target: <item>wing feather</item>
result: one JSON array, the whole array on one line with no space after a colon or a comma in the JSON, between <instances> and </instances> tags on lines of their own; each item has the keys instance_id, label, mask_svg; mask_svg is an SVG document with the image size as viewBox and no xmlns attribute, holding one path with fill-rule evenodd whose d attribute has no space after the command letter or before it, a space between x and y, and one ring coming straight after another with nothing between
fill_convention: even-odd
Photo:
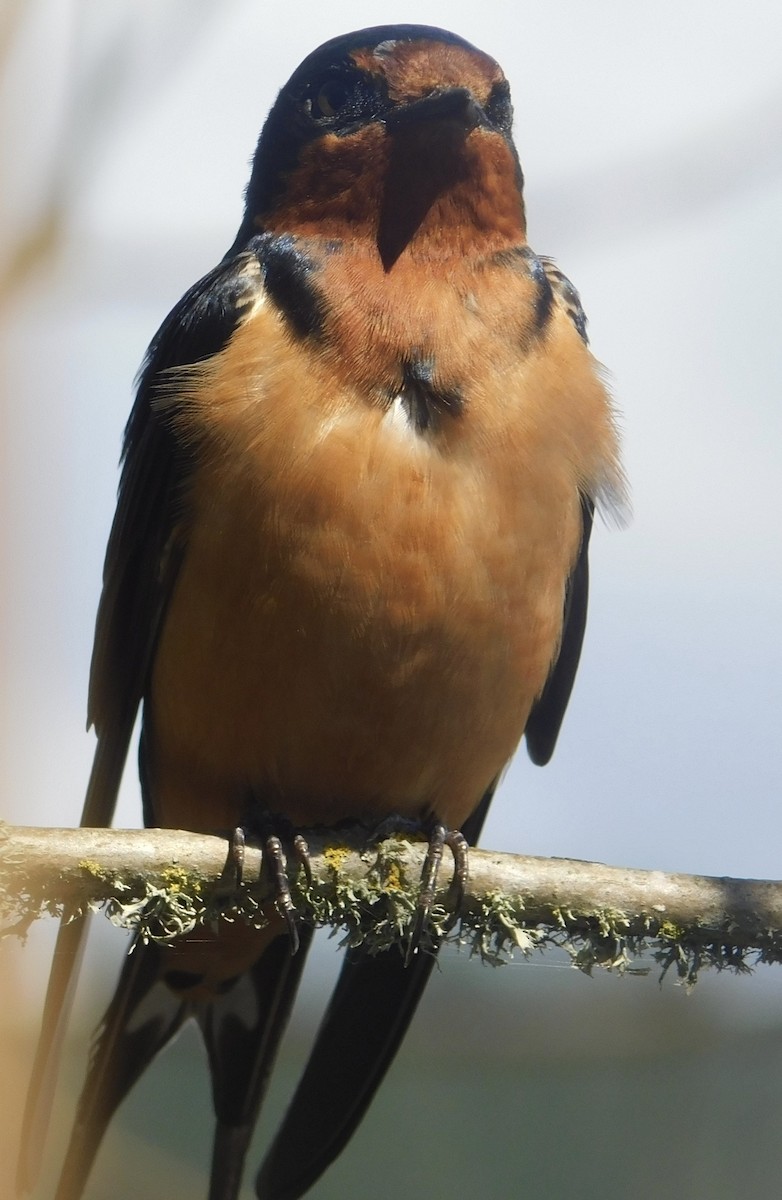
<instances>
[{"instance_id":1,"label":"wing feather","mask_svg":"<svg viewBox=\"0 0 782 1200\"><path fill-rule=\"evenodd\" d=\"M126 428L117 509L107 549L91 669L88 716L97 733L97 745L81 819L82 827L110 825L139 704L142 700L161 623L185 545L182 498L189 468L186 452L176 442L169 422L156 405L162 378L169 369L202 360L222 349L233 333L261 283L259 260L253 252L226 260L191 288L168 316L153 341L140 374L135 402ZM89 921L83 915L60 927L46 998L42 1026L26 1101L18 1173L18 1188L23 1193L32 1189L38 1173L43 1142L49 1119L61 1049Z\"/></svg>"}]
</instances>

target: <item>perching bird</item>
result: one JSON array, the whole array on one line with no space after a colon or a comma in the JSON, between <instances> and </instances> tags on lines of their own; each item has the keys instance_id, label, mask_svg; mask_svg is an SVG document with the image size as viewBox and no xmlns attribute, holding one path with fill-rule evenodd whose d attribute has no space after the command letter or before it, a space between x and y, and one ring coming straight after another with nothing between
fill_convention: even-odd
<instances>
[{"instance_id":1,"label":"perching bird","mask_svg":"<svg viewBox=\"0 0 782 1200\"><path fill-rule=\"evenodd\" d=\"M445 30L406 25L372 28L331 40L307 57L279 94L258 142L240 231L223 261L190 289L164 322L149 348L126 433L118 506L107 552L90 681L89 717L98 739L82 824L109 825L137 711L143 708L140 772L146 824L213 832L285 819L293 828L405 817L477 837L496 782L523 735L536 764L552 754L578 663L587 605L587 549L595 501L621 494L622 478L610 404L587 341L579 297L563 275L529 248L508 84L495 60ZM186 1019L196 1018L208 1049L217 1122L209 1200L236 1200L246 1150L312 935L304 926L294 955L285 922L274 910L265 930L234 924L183 939L172 948L138 945L127 961L95 1046L56 1200L79 1200L106 1124L121 1098ZM394 1055L435 960L389 952L372 959L349 953L302 1080L257 1181L262 1200L293 1200L304 1193L349 1140ZM31 1181L84 928L78 921L61 930L27 1112L20 1182Z\"/></svg>"}]
</instances>

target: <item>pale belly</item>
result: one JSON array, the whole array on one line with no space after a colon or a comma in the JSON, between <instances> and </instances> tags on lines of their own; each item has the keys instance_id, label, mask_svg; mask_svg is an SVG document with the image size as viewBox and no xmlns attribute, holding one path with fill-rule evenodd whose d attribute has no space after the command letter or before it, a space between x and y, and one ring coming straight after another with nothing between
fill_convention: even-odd
<instances>
[{"instance_id":1,"label":"pale belly","mask_svg":"<svg viewBox=\"0 0 782 1200\"><path fill-rule=\"evenodd\" d=\"M196 482L194 526L160 640L145 718L156 818L166 825L214 829L235 825L248 801L283 814L299 825L330 823L346 817L435 814L450 826L460 826L513 753L559 644L565 582L577 550L579 531L578 493L571 476L558 470L548 479L545 511L533 502L535 480L465 457L413 456L395 443L372 414L370 427L345 433L352 457L322 438L298 462L300 469L256 461L246 474L230 474L222 458L202 468Z\"/></svg>"}]
</instances>

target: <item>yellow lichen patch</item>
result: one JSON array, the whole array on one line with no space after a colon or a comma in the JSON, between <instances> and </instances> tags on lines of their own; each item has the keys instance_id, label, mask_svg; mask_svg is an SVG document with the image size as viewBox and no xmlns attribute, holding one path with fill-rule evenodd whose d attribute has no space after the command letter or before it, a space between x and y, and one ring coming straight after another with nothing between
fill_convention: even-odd
<instances>
[{"instance_id":1,"label":"yellow lichen patch","mask_svg":"<svg viewBox=\"0 0 782 1200\"><path fill-rule=\"evenodd\" d=\"M343 846L329 846L324 849L323 853L323 857L329 869L338 874L349 855L349 850Z\"/></svg>"},{"instance_id":2,"label":"yellow lichen patch","mask_svg":"<svg viewBox=\"0 0 782 1200\"><path fill-rule=\"evenodd\" d=\"M195 879L183 868L177 865L171 865L162 872L162 878L169 890L173 893L189 892L195 895L201 895L201 884Z\"/></svg>"},{"instance_id":3,"label":"yellow lichen patch","mask_svg":"<svg viewBox=\"0 0 782 1200\"><path fill-rule=\"evenodd\" d=\"M387 865L384 881L385 890L389 891L400 892L404 891L404 878L402 870L399 864L395 862L392 862Z\"/></svg>"},{"instance_id":4,"label":"yellow lichen patch","mask_svg":"<svg viewBox=\"0 0 782 1200\"><path fill-rule=\"evenodd\" d=\"M89 859L80 859L78 865L79 869L89 875L97 879L103 879L107 877L107 872L101 866L99 862Z\"/></svg>"}]
</instances>

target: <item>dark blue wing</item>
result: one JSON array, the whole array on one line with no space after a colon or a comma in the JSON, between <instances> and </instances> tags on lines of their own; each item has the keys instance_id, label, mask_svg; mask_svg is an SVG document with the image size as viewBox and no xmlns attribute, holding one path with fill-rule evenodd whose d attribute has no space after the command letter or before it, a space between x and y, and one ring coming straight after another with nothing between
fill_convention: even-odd
<instances>
[{"instance_id":1,"label":"dark blue wing","mask_svg":"<svg viewBox=\"0 0 782 1200\"><path fill-rule=\"evenodd\" d=\"M170 423L177 406L167 391L165 407L155 406L169 370L209 358L225 346L260 286L260 271L256 257L247 254L223 263L192 287L174 308L151 343L140 377L135 402L126 428L117 508L106 552L102 594L98 611L90 679L89 720L98 735L98 750L88 790L82 824L106 825L110 822L135 717L144 692L165 607L186 544L184 498L191 466L186 449L175 439Z\"/></svg>"},{"instance_id":2,"label":"dark blue wing","mask_svg":"<svg viewBox=\"0 0 782 1200\"><path fill-rule=\"evenodd\" d=\"M553 753L575 679L581 652L587 617L589 572L588 567L588 548L593 519L594 504L583 496L581 503L582 523L582 536L577 559L567 585L565 601L563 631L560 649L543 691L531 711L525 730L527 748L531 759L537 765L547 765Z\"/></svg>"},{"instance_id":3,"label":"dark blue wing","mask_svg":"<svg viewBox=\"0 0 782 1200\"><path fill-rule=\"evenodd\" d=\"M525 730L527 750L535 765L547 765L553 753L572 689L580 658L587 617L589 579L588 550L594 511L593 499L582 494L581 501L582 533L577 558L566 587L562 638L559 652L543 691L531 711ZM540 258L555 300L564 309L584 342L588 345L587 320L577 290L551 259Z\"/></svg>"},{"instance_id":4,"label":"dark blue wing","mask_svg":"<svg viewBox=\"0 0 782 1200\"><path fill-rule=\"evenodd\" d=\"M81 820L83 826L110 825L138 707L142 699L162 617L185 542L176 532L183 519L182 497L189 466L181 448L176 445L168 420L156 409L155 401L162 376L168 369L201 360L221 350L236 328L261 279L256 256L249 252L224 262L190 289L169 315L151 344L139 381L135 403L126 429L118 504L105 559L103 591L98 612L90 682L89 722L95 726L98 740ZM54 1091L61 1046L86 937L87 919L83 917L60 927L45 1003L43 1022L25 1108L18 1174L19 1190L30 1191L37 1175Z\"/></svg>"}]
</instances>

